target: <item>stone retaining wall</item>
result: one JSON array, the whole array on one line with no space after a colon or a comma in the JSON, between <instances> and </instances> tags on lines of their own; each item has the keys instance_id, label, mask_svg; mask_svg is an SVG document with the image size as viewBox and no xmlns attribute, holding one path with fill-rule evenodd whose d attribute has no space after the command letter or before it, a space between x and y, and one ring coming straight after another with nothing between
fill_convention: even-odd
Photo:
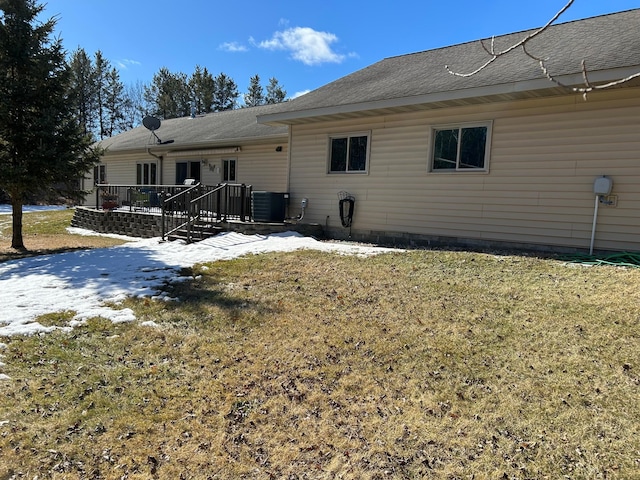
<instances>
[{"instance_id":1,"label":"stone retaining wall","mask_svg":"<svg viewBox=\"0 0 640 480\"><path fill-rule=\"evenodd\" d=\"M161 216L142 212L132 212L117 210L97 210L85 207L77 207L71 223L72 227L84 228L100 233L111 233L143 238L160 237L162 233ZM235 222L231 221L218 224L225 230L238 232L249 235L254 234L260 234L264 235L288 231L296 231L303 235L322 239L323 233L322 225L313 224L266 223L254 222Z\"/></svg>"},{"instance_id":2,"label":"stone retaining wall","mask_svg":"<svg viewBox=\"0 0 640 480\"><path fill-rule=\"evenodd\" d=\"M107 233L124 235L143 238L158 237L162 235L162 231L161 216L152 214L137 212L130 212L118 210L97 210L84 207L76 207L71 226L91 230L100 233Z\"/></svg>"}]
</instances>

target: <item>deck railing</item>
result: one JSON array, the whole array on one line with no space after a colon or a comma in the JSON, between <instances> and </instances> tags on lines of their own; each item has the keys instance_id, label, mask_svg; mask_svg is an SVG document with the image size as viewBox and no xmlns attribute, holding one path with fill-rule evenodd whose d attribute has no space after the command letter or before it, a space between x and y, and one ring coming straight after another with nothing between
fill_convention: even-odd
<instances>
[{"instance_id":1,"label":"deck railing","mask_svg":"<svg viewBox=\"0 0 640 480\"><path fill-rule=\"evenodd\" d=\"M96 191L96 207L108 210L120 208L136 211L162 215L162 235L163 239L175 232L180 231L191 241L197 226L201 229L228 220L251 221L251 185L222 183L215 186L199 185L98 185Z\"/></svg>"},{"instance_id":2,"label":"deck railing","mask_svg":"<svg viewBox=\"0 0 640 480\"><path fill-rule=\"evenodd\" d=\"M162 198L166 196L172 196L190 187L187 185L135 185L113 184L98 184L96 187L96 209L110 210L121 208L129 209L129 211L144 211L150 213L161 214Z\"/></svg>"},{"instance_id":3,"label":"deck railing","mask_svg":"<svg viewBox=\"0 0 640 480\"><path fill-rule=\"evenodd\" d=\"M179 231L185 236L187 242L191 242L197 233L202 234L203 230L220 222L230 220L251 221L251 196L252 186L243 184L229 184L225 183L214 186L196 185L163 199L162 210L163 239L172 234Z\"/></svg>"}]
</instances>

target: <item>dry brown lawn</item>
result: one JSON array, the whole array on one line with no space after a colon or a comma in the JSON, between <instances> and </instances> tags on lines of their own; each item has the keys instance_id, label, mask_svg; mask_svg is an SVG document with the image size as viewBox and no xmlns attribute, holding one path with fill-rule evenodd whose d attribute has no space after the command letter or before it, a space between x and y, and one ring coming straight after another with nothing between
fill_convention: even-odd
<instances>
[{"instance_id":1,"label":"dry brown lawn","mask_svg":"<svg viewBox=\"0 0 640 480\"><path fill-rule=\"evenodd\" d=\"M11 215L0 215L0 262L30 256L57 253L81 249L107 247L123 243L122 241L111 238L98 236L91 236L69 235L65 229L70 225L73 214L73 209L67 210L23 213L23 241L27 250L21 251L11 248L12 234L11 224L12 220Z\"/></svg>"},{"instance_id":2,"label":"dry brown lawn","mask_svg":"<svg viewBox=\"0 0 640 480\"><path fill-rule=\"evenodd\" d=\"M6 338L2 371L12 378L0 384L0 478L211 479L397 479L440 478L548 479L640 478L640 270L607 266L585 267L529 256L440 251L416 251L363 258L314 252L268 254L197 266L184 272L188 280L176 283L171 294L182 300L168 303L133 298L124 305L135 310L140 321L116 325L97 317L76 330L40 336ZM50 325L64 326L73 312L59 312L40 319Z\"/></svg>"}]
</instances>

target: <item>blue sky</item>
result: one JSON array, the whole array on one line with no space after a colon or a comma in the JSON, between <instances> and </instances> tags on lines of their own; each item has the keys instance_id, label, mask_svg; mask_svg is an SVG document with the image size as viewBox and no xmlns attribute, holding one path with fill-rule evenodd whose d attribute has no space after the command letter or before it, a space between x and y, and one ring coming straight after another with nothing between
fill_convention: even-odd
<instances>
[{"instance_id":1,"label":"blue sky","mask_svg":"<svg viewBox=\"0 0 640 480\"><path fill-rule=\"evenodd\" d=\"M538 0L531 2L516 0L462 0L439 2L431 0L398 0L391 2L364 0L272 0L268 1L198 0L41 0L46 6L44 17L58 17L57 31L69 53L81 46L90 56L99 50L120 72L121 79L126 85L137 82L150 83L154 74L163 66L174 72L193 73L196 65L207 68L214 76L222 72L235 80L241 93L245 92L251 76L258 74L264 87L270 77L276 77L290 96L316 88L385 58L542 26L563 7L567 0ZM640 0L575 0L574 4L558 21L568 21L640 7Z\"/></svg>"}]
</instances>

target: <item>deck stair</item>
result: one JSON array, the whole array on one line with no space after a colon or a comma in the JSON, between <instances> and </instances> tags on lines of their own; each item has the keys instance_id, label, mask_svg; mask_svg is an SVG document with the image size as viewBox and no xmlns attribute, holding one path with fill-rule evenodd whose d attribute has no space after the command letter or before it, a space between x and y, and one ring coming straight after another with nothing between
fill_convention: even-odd
<instances>
[{"instance_id":1,"label":"deck stair","mask_svg":"<svg viewBox=\"0 0 640 480\"><path fill-rule=\"evenodd\" d=\"M162 239L174 240L181 239L189 243L209 238L223 231L221 224L231 219L242 221L251 220L250 213L250 203L252 187L244 184L220 184L216 186L206 186L199 184L195 184L175 194L163 198L162 207Z\"/></svg>"},{"instance_id":2,"label":"deck stair","mask_svg":"<svg viewBox=\"0 0 640 480\"><path fill-rule=\"evenodd\" d=\"M191 230L190 234L186 227L174 231L170 234L166 236L168 241L182 240L186 242L186 243L195 242L208 239L221 233L226 230L218 224L206 222L194 222L191 226Z\"/></svg>"}]
</instances>

